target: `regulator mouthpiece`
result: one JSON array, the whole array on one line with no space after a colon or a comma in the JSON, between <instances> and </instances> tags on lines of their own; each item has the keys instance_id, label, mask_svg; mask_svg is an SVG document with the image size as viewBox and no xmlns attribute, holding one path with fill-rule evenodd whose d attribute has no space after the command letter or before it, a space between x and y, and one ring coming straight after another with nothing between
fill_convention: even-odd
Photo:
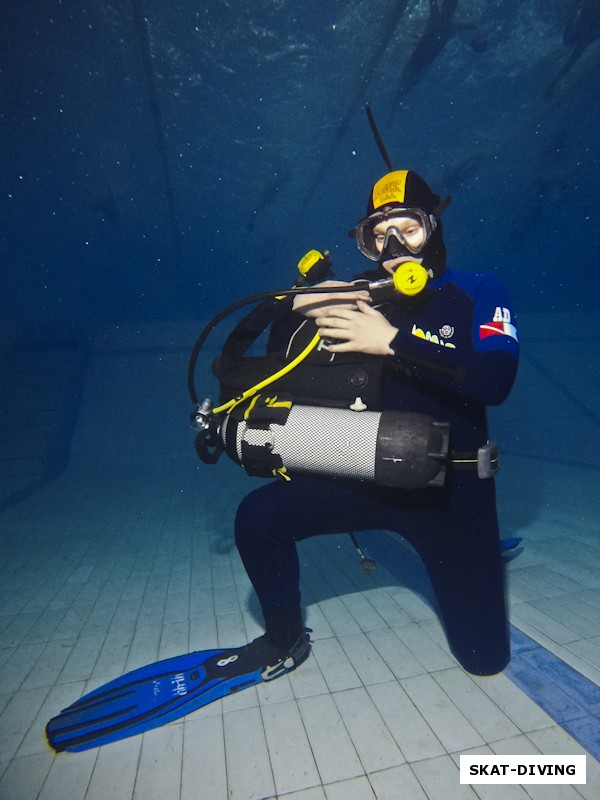
<instances>
[{"instance_id":1,"label":"regulator mouthpiece","mask_svg":"<svg viewBox=\"0 0 600 800\"><path fill-rule=\"evenodd\" d=\"M398 266L394 273L392 278L394 287L399 293L409 296L413 296L421 292L425 287L429 278L427 271L422 265L417 262L404 262Z\"/></svg>"},{"instance_id":2,"label":"regulator mouthpiece","mask_svg":"<svg viewBox=\"0 0 600 800\"><path fill-rule=\"evenodd\" d=\"M379 301L393 299L395 295L400 294L411 297L420 293L425 287L429 278L427 270L420 264L416 262L404 262L399 265L395 271L392 277L373 282L369 284L369 290L373 299Z\"/></svg>"}]
</instances>

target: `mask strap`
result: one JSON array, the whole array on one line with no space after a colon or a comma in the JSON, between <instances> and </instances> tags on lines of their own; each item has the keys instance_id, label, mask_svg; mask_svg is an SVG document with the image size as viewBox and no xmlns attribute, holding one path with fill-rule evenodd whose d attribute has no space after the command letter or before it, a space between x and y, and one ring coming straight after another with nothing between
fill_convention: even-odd
<instances>
[{"instance_id":1,"label":"mask strap","mask_svg":"<svg viewBox=\"0 0 600 800\"><path fill-rule=\"evenodd\" d=\"M450 205L452 201L450 194L444 200L440 202L436 208L431 212L438 219Z\"/></svg>"}]
</instances>

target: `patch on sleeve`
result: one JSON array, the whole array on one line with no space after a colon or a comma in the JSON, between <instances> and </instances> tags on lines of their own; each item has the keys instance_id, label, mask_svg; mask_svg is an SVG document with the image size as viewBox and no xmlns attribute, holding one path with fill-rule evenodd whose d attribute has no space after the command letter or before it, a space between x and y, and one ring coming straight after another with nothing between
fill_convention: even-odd
<instances>
[{"instance_id":1,"label":"patch on sleeve","mask_svg":"<svg viewBox=\"0 0 600 800\"><path fill-rule=\"evenodd\" d=\"M509 309L502 307L496 307L492 321L481 324L479 328L480 338L482 340L495 335L506 335L518 341L517 331L515 326L511 323L511 314Z\"/></svg>"}]
</instances>

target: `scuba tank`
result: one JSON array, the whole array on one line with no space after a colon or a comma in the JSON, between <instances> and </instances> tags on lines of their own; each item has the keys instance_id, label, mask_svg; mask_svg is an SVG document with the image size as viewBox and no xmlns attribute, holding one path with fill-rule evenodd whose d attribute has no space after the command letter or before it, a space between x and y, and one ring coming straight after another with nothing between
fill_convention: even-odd
<instances>
[{"instance_id":1,"label":"scuba tank","mask_svg":"<svg viewBox=\"0 0 600 800\"><path fill-rule=\"evenodd\" d=\"M245 420L229 414L221 425L219 434L226 452L250 474L265 477L277 476L285 478L296 473L372 481L380 485L408 489L444 485L445 459L448 450L449 426L421 414L401 412L378 412L296 405L291 405L284 421L275 415L265 424L263 414L258 414L259 420L253 420L252 414Z\"/></svg>"}]
</instances>

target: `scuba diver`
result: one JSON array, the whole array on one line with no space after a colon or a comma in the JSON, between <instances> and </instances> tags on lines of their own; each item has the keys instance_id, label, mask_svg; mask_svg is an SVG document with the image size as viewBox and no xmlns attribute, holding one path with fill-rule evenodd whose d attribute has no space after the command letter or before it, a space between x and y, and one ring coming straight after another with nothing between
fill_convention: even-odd
<instances>
[{"instance_id":1,"label":"scuba diver","mask_svg":"<svg viewBox=\"0 0 600 800\"><path fill-rule=\"evenodd\" d=\"M286 361L318 333L319 343L307 359L273 389L254 426L258 434L277 418L280 408L298 403L325 419L338 408L358 424L364 407L386 414L400 412L396 435L406 438L402 420L430 419L445 441L440 453L426 453L437 464L433 472L412 481L356 480L350 458L340 458L337 467L287 470L268 447L240 441L239 424L233 447L255 461L248 473L283 477L251 492L240 502L235 521L236 545L264 614L266 634L238 650L230 669L251 671L270 664L280 675L296 667L309 656L310 644L302 615L296 542L320 534L388 530L402 535L419 554L429 575L451 651L463 668L476 675L489 675L503 670L510 657L494 480L499 458L497 445L488 441L486 406L500 404L509 394L517 372L518 344L511 303L504 285L492 275L461 273L448 268L440 216L446 205L413 170L392 170L376 182L370 193L366 215L351 233L359 250L374 266L350 283L326 281L298 295L273 299L248 315L231 333L213 370L221 382L221 396L235 396L247 384L245 350L269 318L268 352ZM414 464L401 457L381 456L389 436L378 434L376 459L396 463L410 474ZM407 292L378 295L377 289L409 270ZM301 425L293 452L310 437ZM246 403L243 420L253 419ZM427 438L425 449L431 451L433 439ZM363 438L357 427L358 447ZM440 450L439 435L433 448Z\"/></svg>"},{"instance_id":2,"label":"scuba diver","mask_svg":"<svg viewBox=\"0 0 600 800\"><path fill-rule=\"evenodd\" d=\"M198 455L213 464L223 450L251 475L280 477L245 496L238 508L235 523L236 544L264 615L266 633L243 647L197 651L140 667L88 693L53 717L46 726L47 741L56 752L78 752L150 730L225 696L292 671L310 655L310 643L301 608L298 541L317 535L383 530L400 533L418 552L428 573L451 651L465 670L481 676L501 672L510 657L494 480L498 465L498 446L488 440L486 405L502 403L510 391L517 371L518 346L510 302L503 284L491 275L461 273L447 267L440 216L446 205L414 171L393 169L373 185L366 215L352 232L359 250L374 266L351 283L322 281L330 262L319 254L303 260L297 287L240 301L264 300L232 330L213 369L220 381L221 404L199 403L192 381L197 354L208 331L233 308L225 309L205 328L194 348L188 372ZM247 357L246 351L268 327L267 356Z\"/></svg>"}]
</instances>

